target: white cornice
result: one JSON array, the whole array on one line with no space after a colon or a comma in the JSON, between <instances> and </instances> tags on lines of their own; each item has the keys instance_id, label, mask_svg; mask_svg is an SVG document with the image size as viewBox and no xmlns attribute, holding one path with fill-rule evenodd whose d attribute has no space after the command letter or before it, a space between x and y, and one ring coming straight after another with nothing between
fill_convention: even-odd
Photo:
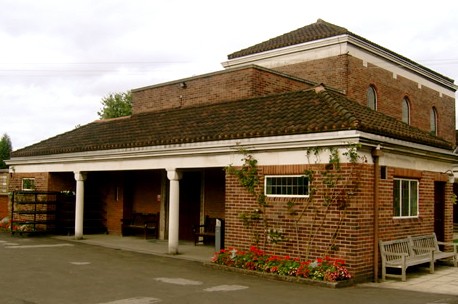
<instances>
[{"instance_id":1,"label":"white cornice","mask_svg":"<svg viewBox=\"0 0 458 304\"><path fill-rule=\"evenodd\" d=\"M353 36L348 36L348 42L368 52L383 58L389 62L406 69L412 72L420 75L426 78L431 81L435 82L448 88L451 90L457 90L458 86L444 77L442 77L428 69L424 68L420 65L415 64L408 60L393 53L368 42L357 38Z\"/></svg>"},{"instance_id":2,"label":"white cornice","mask_svg":"<svg viewBox=\"0 0 458 304\"><path fill-rule=\"evenodd\" d=\"M448 164L458 164L458 155L446 150L356 131L340 131L336 132L245 139L239 140L218 141L188 144L161 146L113 150L108 150L29 157L16 157L8 161L11 170L15 172L48 172L134 170L153 169L163 169L172 165L177 168L224 167L232 163L240 163L240 156L237 150L237 146L241 146L257 154L263 155L263 164L280 165L299 163L304 162L305 149L312 147L346 146L350 143L359 143L369 148L381 145L387 152L432 160L436 162Z\"/></svg>"},{"instance_id":3,"label":"white cornice","mask_svg":"<svg viewBox=\"0 0 458 304\"><path fill-rule=\"evenodd\" d=\"M250 64L256 64L270 68L287 63L296 63L299 57L303 60L311 60L346 54L350 54L365 61L365 58L361 58L361 54L352 52L351 46L356 47L374 56L384 60L387 64L380 64L380 60L376 60L374 64L390 70L390 66L400 68L404 70L404 76L409 79L416 78L412 74L421 76L424 79L423 84L436 89L438 85L448 90L447 95L454 98L454 93L458 88L458 86L445 77L431 71L385 49L371 43L348 34L336 36L272 50L228 60L222 63L225 68L242 66ZM290 62L293 57L296 61ZM286 59L281 60L282 57Z\"/></svg>"}]
</instances>

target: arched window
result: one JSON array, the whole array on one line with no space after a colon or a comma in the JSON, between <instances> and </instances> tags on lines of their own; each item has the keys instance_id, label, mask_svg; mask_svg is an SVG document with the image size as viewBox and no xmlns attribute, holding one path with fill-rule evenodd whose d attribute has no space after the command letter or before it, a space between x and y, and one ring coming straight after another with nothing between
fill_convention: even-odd
<instances>
[{"instance_id":1,"label":"arched window","mask_svg":"<svg viewBox=\"0 0 458 304\"><path fill-rule=\"evenodd\" d=\"M437 135L437 111L435 107L434 106L431 110L430 115L430 133L434 135Z\"/></svg>"},{"instance_id":2,"label":"arched window","mask_svg":"<svg viewBox=\"0 0 458 304\"><path fill-rule=\"evenodd\" d=\"M367 90L366 97L367 95L367 105L370 109L375 110L377 110L377 96L375 88L371 85Z\"/></svg>"},{"instance_id":3,"label":"arched window","mask_svg":"<svg viewBox=\"0 0 458 304\"><path fill-rule=\"evenodd\" d=\"M410 103L408 98L406 97L404 97L402 101L402 121L408 124L410 124Z\"/></svg>"}]
</instances>

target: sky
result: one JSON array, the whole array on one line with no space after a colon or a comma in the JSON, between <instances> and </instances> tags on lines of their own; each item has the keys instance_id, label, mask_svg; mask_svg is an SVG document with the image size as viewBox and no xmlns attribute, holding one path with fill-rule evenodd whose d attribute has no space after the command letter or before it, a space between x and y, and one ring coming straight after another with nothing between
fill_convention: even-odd
<instances>
[{"instance_id":1,"label":"sky","mask_svg":"<svg viewBox=\"0 0 458 304\"><path fill-rule=\"evenodd\" d=\"M97 112L102 109L101 99L110 94L221 70L227 55L250 46L315 22L318 18L343 27L356 34L419 63L458 82L458 0L414 1L385 0L380 2L328 0L317 1L295 0L235 0L229 1L203 0L0 0L0 136L6 133L11 139L14 151L99 119Z\"/></svg>"}]
</instances>

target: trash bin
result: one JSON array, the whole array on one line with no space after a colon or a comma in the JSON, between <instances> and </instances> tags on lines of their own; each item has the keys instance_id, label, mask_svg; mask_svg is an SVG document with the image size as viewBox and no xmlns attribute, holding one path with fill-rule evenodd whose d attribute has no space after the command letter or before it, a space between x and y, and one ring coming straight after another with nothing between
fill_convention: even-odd
<instances>
[{"instance_id":1,"label":"trash bin","mask_svg":"<svg viewBox=\"0 0 458 304\"><path fill-rule=\"evenodd\" d=\"M216 219L215 232L215 252L219 252L222 249L224 249L224 220L219 218Z\"/></svg>"}]
</instances>

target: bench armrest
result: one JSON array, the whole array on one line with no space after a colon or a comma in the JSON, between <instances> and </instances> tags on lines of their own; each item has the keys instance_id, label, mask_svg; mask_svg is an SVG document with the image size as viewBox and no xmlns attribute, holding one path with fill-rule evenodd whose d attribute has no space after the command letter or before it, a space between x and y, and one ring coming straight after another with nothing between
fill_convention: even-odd
<instances>
[{"instance_id":1,"label":"bench armrest","mask_svg":"<svg viewBox=\"0 0 458 304\"><path fill-rule=\"evenodd\" d=\"M458 243L448 242L437 241L438 245L454 246L458 246Z\"/></svg>"},{"instance_id":2,"label":"bench armrest","mask_svg":"<svg viewBox=\"0 0 458 304\"><path fill-rule=\"evenodd\" d=\"M192 228L194 233L202 231L201 230L201 228L205 228L207 226L204 224L200 225L193 225Z\"/></svg>"},{"instance_id":3,"label":"bench armrest","mask_svg":"<svg viewBox=\"0 0 458 304\"><path fill-rule=\"evenodd\" d=\"M438 241L438 243L437 241L438 245L453 246L453 249L456 254L458 251L458 243L446 242Z\"/></svg>"}]
</instances>

